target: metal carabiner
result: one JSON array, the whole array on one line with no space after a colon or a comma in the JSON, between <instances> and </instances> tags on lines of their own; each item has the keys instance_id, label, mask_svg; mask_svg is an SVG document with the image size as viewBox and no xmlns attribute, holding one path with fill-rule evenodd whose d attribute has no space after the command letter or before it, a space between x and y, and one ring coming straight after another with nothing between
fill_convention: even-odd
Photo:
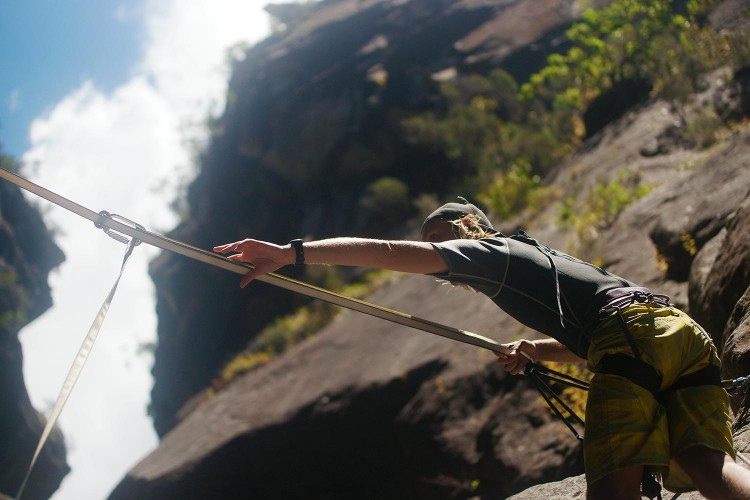
<instances>
[{"instance_id":1,"label":"metal carabiner","mask_svg":"<svg viewBox=\"0 0 750 500\"><path fill-rule=\"evenodd\" d=\"M136 230L145 231L145 227L131 220L119 215L110 213L104 210L99 212L100 217L108 218L117 222L127 225ZM98 222L94 222L96 227L103 230L106 234L117 241L128 245L131 241L131 239L119 232ZM137 246L141 244L141 240L136 238L132 238L134 241L134 246Z\"/></svg>"}]
</instances>

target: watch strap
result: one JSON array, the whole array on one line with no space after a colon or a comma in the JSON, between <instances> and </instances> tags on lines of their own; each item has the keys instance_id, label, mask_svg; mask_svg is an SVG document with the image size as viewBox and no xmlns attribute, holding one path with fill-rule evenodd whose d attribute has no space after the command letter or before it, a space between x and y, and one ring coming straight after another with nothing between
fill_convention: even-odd
<instances>
[{"instance_id":1,"label":"watch strap","mask_svg":"<svg viewBox=\"0 0 750 500\"><path fill-rule=\"evenodd\" d=\"M296 254L295 262L295 266L300 266L304 265L305 261L304 255L303 240L301 239L294 239L290 241L291 246L295 249L295 256Z\"/></svg>"}]
</instances>

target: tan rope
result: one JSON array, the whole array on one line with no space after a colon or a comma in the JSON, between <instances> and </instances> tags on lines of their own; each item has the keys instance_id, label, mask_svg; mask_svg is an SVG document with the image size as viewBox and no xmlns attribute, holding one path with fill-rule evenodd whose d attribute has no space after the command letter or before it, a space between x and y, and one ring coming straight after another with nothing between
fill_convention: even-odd
<instances>
[{"instance_id":1,"label":"tan rope","mask_svg":"<svg viewBox=\"0 0 750 500\"><path fill-rule=\"evenodd\" d=\"M115 237L111 231L135 238L151 245L218 267L243 275L253 268L252 264L236 262L216 253L204 250L147 230L136 224L126 223L127 219L105 212L97 213L4 169L0 169L0 176L22 188L94 222L99 227L107 228L109 235ZM454 340L505 354L511 353L509 348L481 335L451 327L361 300L345 296L275 273L270 273L256 279L266 283L343 307Z\"/></svg>"}]
</instances>

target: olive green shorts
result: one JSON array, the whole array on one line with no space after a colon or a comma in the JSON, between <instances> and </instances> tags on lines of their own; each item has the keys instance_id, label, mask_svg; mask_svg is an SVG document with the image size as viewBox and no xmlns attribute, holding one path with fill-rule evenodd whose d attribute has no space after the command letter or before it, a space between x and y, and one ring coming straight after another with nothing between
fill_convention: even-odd
<instances>
[{"instance_id":1,"label":"olive green shorts","mask_svg":"<svg viewBox=\"0 0 750 500\"><path fill-rule=\"evenodd\" d=\"M584 455L587 480L590 484L619 469L640 465L648 465L663 476L665 487L673 491L687 491L695 488L691 480L671 457L696 444L721 451L734 458L728 395L720 386L705 385L664 392L659 402L651 392L619 375L595 373L591 383L587 404ZM710 337L690 318L678 309L656 305L634 304L623 309L622 314L645 362L654 367L662 378L661 392L669 387L680 377L696 371L708 365L721 363ZM604 354L622 353L632 355L632 350L618 319L614 317L602 322L594 331L588 355L589 369L593 371Z\"/></svg>"}]
</instances>

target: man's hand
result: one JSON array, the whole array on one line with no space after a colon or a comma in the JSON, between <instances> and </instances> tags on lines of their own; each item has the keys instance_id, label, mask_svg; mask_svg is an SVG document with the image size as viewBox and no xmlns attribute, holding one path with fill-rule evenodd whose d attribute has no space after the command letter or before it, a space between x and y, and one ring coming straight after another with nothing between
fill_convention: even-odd
<instances>
[{"instance_id":1,"label":"man's hand","mask_svg":"<svg viewBox=\"0 0 750 500\"><path fill-rule=\"evenodd\" d=\"M523 340L519 340L505 346L512 350L509 354L496 353L499 362L505 365L504 370L514 375L522 373L526 365L536 359L537 351L536 347L533 341Z\"/></svg>"},{"instance_id":2,"label":"man's hand","mask_svg":"<svg viewBox=\"0 0 750 500\"><path fill-rule=\"evenodd\" d=\"M216 246L212 249L216 252L224 254L236 252L226 258L239 262L247 262L255 266L241 279L240 286L244 288L248 284L254 279L262 275L273 272L282 267L294 263L295 255L294 251L290 245L281 246L266 242L249 239Z\"/></svg>"},{"instance_id":3,"label":"man's hand","mask_svg":"<svg viewBox=\"0 0 750 500\"><path fill-rule=\"evenodd\" d=\"M570 363L577 363L585 360L576 355L558 341L550 338L551 339L537 339L532 341L524 340L520 340L504 346L512 350L509 354L497 354L499 362L505 364L505 370L513 374L521 373L529 362L535 363L542 361L546 361Z\"/></svg>"}]
</instances>

